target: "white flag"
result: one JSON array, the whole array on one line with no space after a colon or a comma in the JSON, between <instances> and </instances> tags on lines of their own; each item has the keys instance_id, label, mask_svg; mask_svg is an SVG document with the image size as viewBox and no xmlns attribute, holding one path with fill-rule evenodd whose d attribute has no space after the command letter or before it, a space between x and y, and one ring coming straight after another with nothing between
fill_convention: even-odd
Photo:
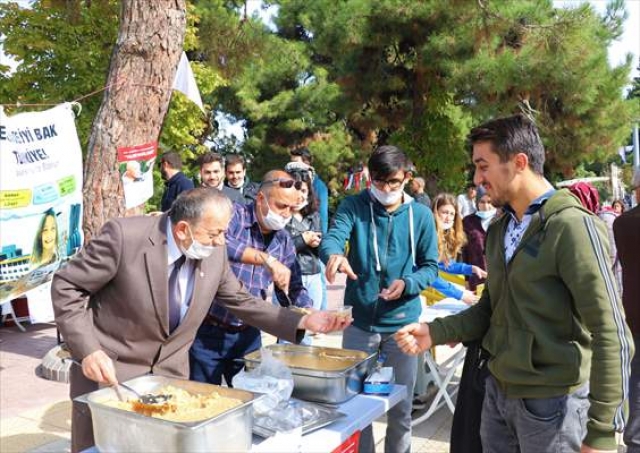
<instances>
[{"instance_id":1,"label":"white flag","mask_svg":"<svg viewBox=\"0 0 640 453\"><path fill-rule=\"evenodd\" d=\"M204 108L196 81L189 63L186 53L183 50L176 74L173 86L173 89L180 91L184 94L193 102L198 105L200 109L204 112Z\"/></svg>"}]
</instances>

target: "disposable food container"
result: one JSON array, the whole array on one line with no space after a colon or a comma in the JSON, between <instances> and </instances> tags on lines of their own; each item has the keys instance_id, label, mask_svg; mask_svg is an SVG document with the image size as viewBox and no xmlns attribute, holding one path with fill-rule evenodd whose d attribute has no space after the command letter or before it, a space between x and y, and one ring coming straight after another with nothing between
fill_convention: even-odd
<instances>
[{"instance_id":1,"label":"disposable food container","mask_svg":"<svg viewBox=\"0 0 640 453\"><path fill-rule=\"evenodd\" d=\"M252 429L253 419L252 402L257 396L251 392L191 381L152 375L146 375L124 382L142 394L158 393L160 389L168 385L183 389L193 394L207 394L214 391L224 396L241 400L242 404L212 418L196 422L175 422L146 416L130 411L108 406L103 402L117 398L112 387L105 388L77 397L76 401L88 403L91 411L93 422L95 445L99 453L116 452L231 452L250 451L252 443Z\"/></svg>"},{"instance_id":2,"label":"disposable food container","mask_svg":"<svg viewBox=\"0 0 640 453\"><path fill-rule=\"evenodd\" d=\"M362 351L321 347L285 344L275 344L265 347L272 352L275 358L283 360L292 371L294 383L293 396L301 400L332 404L340 404L350 399L362 391L364 378L368 375L375 363L376 353L369 354ZM261 362L261 354L259 350L245 356L245 367L249 371L257 367ZM329 366L323 367L323 358L330 358L324 361ZM315 366L305 366L303 362L309 362ZM342 359L332 361L333 357Z\"/></svg>"}]
</instances>

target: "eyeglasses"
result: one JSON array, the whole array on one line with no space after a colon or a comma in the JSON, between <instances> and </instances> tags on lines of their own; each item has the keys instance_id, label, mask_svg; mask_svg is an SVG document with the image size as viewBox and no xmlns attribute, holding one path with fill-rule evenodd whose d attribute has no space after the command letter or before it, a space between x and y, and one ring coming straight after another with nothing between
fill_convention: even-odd
<instances>
[{"instance_id":1,"label":"eyeglasses","mask_svg":"<svg viewBox=\"0 0 640 453\"><path fill-rule=\"evenodd\" d=\"M391 190L395 190L401 187L405 180L406 179L392 179L388 180L378 179L373 179L373 183L376 187L380 189L384 189L384 187L388 185Z\"/></svg>"},{"instance_id":2,"label":"eyeglasses","mask_svg":"<svg viewBox=\"0 0 640 453\"><path fill-rule=\"evenodd\" d=\"M278 184L279 187L287 189L293 187L297 190L301 190L302 186L302 181L291 179L278 178L280 179L268 180L263 182L262 185L273 184Z\"/></svg>"}]
</instances>

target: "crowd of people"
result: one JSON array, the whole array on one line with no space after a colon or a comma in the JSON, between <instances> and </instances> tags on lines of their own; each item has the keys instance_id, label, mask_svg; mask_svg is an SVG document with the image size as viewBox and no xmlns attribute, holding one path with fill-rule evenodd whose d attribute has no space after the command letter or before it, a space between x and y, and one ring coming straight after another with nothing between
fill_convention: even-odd
<instances>
[{"instance_id":1,"label":"crowd of people","mask_svg":"<svg viewBox=\"0 0 640 453\"><path fill-rule=\"evenodd\" d=\"M472 129L469 137L475 176L462 194L427 194L425 179L418 176L408 156L395 145L379 146L366 163L370 181L359 193L344 198L330 219L327 187L313 167L313 157L307 148L293 149L287 166L267 172L258 183L249 179L244 159L237 155L222 156L212 151L199 157L197 186L183 172L179 154L170 151L158 160L166 183L161 214L112 220L53 278L52 293L57 324L74 358L83 365L71 372L71 397L148 372L231 386L246 354L261 348L261 329L285 341L310 344L310 335L343 329L342 348L380 353L384 366L393 367L396 382L424 394L424 353L434 345L462 343L468 348L452 430L451 452L505 452L616 451L615 433L624 431L628 452L640 451L640 360L633 359L634 341L640 334L640 257L640 207L629 210L618 200L601 209L597 190L585 184L558 191L543 176L545 152L534 123L518 115L494 120ZM388 411L385 452L410 452L412 412L419 403L410 395ZM420 294L429 288L469 305L463 312L427 323L418 322L425 304ZM347 276L344 303L353 307L352 319L342 319L327 313L326 287L340 271ZM84 405L73 403L72 451L81 451L92 445L90 414ZM367 453L375 450L371 427L361 432L359 449ZM446 273L465 276L465 286L455 285L442 276ZM640 170L632 182L640 199Z\"/></svg>"}]
</instances>

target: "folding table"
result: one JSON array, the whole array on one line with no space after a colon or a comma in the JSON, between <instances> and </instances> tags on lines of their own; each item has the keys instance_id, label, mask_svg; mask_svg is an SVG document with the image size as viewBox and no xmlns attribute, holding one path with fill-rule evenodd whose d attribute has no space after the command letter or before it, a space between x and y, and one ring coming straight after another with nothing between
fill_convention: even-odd
<instances>
[{"instance_id":1,"label":"folding table","mask_svg":"<svg viewBox=\"0 0 640 453\"><path fill-rule=\"evenodd\" d=\"M437 393L431 402L429 407L425 413L412 420L412 426L416 426L426 420L441 407L446 404L452 414L456 408L452 399L457 393L459 384L451 382L457 369L463 364L466 352L466 347L459 345L457 350L448 358L443 363L439 364L435 360L431 350L425 352L424 355L425 362L429 367L433 383L437 389ZM424 307L420 319L421 322L429 322L440 317L445 317L462 311L469 307L461 301L453 299L445 299L432 305Z\"/></svg>"}]
</instances>

